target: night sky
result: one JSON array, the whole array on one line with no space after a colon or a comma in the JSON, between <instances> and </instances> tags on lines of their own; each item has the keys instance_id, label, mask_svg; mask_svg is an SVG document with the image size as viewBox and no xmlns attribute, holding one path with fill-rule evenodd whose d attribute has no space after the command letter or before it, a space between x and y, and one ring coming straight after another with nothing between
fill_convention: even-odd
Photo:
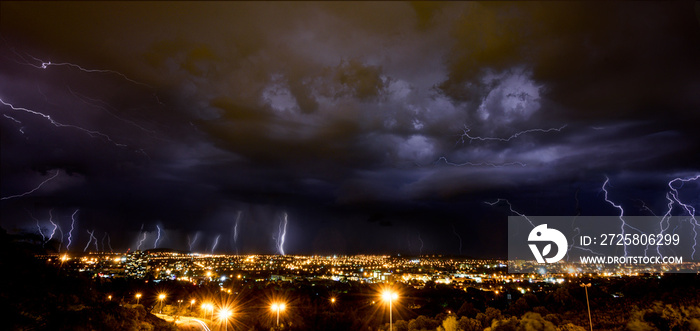
<instances>
[{"instance_id":1,"label":"night sky","mask_svg":"<svg viewBox=\"0 0 700 331\"><path fill-rule=\"evenodd\" d=\"M1 226L11 232L52 233L54 223L61 227L64 251L73 214L76 210L71 249L82 251L93 229L100 250L105 242L117 250L135 249L145 235L142 248L176 248L210 252L218 236L216 252L275 253L286 214L288 224L283 248L286 254L352 254L356 253L459 254L481 257L505 257L507 217L515 211L530 215L619 215L619 210L606 201L602 187L607 175L609 199L625 208L625 215L665 214L670 180L700 175L700 5L692 2L638 3L360 3L18 2L0 2ZM673 185L683 201L700 209L700 179ZM673 215L688 214L675 204Z\"/></svg>"}]
</instances>

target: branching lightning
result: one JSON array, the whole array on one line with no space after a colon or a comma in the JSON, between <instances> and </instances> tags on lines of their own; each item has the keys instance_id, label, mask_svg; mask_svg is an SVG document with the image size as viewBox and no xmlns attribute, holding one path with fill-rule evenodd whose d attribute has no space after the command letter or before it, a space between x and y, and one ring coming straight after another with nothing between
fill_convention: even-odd
<instances>
[{"instance_id":1,"label":"branching lightning","mask_svg":"<svg viewBox=\"0 0 700 331\"><path fill-rule=\"evenodd\" d=\"M188 242L189 250L192 251L193 249L193 247L197 240L199 235L199 232L196 232L194 237L192 241L190 243L190 238L188 234Z\"/></svg>"},{"instance_id":2,"label":"branching lightning","mask_svg":"<svg viewBox=\"0 0 700 331\"><path fill-rule=\"evenodd\" d=\"M91 236L94 240L95 250L97 252L99 252L99 249L97 240L95 236L94 235L95 230L93 230L91 234Z\"/></svg>"},{"instance_id":3,"label":"branching lightning","mask_svg":"<svg viewBox=\"0 0 700 331\"><path fill-rule=\"evenodd\" d=\"M554 131L559 132L568 125L564 125L558 128L540 129L539 128L526 130L518 132L514 134L507 138L489 137L485 137L473 136L469 135L470 130L466 125L458 142L464 143L467 139L470 143L475 140L484 141L498 141L507 142L520 136L524 134L535 132L541 132L546 133Z\"/></svg>"},{"instance_id":4,"label":"branching lightning","mask_svg":"<svg viewBox=\"0 0 700 331\"><path fill-rule=\"evenodd\" d=\"M52 216L52 210L53 209L49 210L49 221L54 227L54 228L51 233L51 234L47 240L48 241L52 240L54 236L58 226L54 221L53 223Z\"/></svg>"},{"instance_id":5,"label":"branching lightning","mask_svg":"<svg viewBox=\"0 0 700 331\"><path fill-rule=\"evenodd\" d=\"M54 227L51 233L51 234L47 240L47 242L52 240L55 235L57 230L60 228L59 225L52 220L52 213L53 209L49 210L49 221ZM62 243L62 235L61 238L59 241L59 246L58 250L60 251L60 247Z\"/></svg>"},{"instance_id":6,"label":"branching lightning","mask_svg":"<svg viewBox=\"0 0 700 331\"><path fill-rule=\"evenodd\" d=\"M36 225L38 229L38 231L42 238L42 244L46 242L46 238L39 223L38 219L34 219L36 220Z\"/></svg>"},{"instance_id":7,"label":"branching lightning","mask_svg":"<svg viewBox=\"0 0 700 331\"><path fill-rule=\"evenodd\" d=\"M99 131L91 130L85 128L70 124L64 124L59 122L55 120L49 115L33 110L21 107L16 107L11 104L6 102L0 98L0 103L11 108L13 110L17 111L21 111L42 117L49 121L53 125L57 127L62 127L73 128L82 131L86 133L93 138L97 137L101 137L106 140L118 147L125 147L128 145L118 143L113 140L110 136Z\"/></svg>"},{"instance_id":8,"label":"branching lightning","mask_svg":"<svg viewBox=\"0 0 700 331\"><path fill-rule=\"evenodd\" d=\"M485 201L484 203L485 203L491 206L495 206L501 202L505 202L508 206L511 213L516 214L524 218L530 223L533 228L535 227L535 224L525 215L513 209L513 208L510 202L506 199L500 199L500 198L493 202L489 202Z\"/></svg>"},{"instance_id":9,"label":"branching lightning","mask_svg":"<svg viewBox=\"0 0 700 331\"><path fill-rule=\"evenodd\" d=\"M496 163L486 162L481 162L475 163L473 162L455 163L449 161L442 155L438 160L433 163L435 165L442 161L447 165L460 167L465 166L485 166L499 168L499 167L516 166L526 167L527 164L519 162Z\"/></svg>"},{"instance_id":10,"label":"branching lightning","mask_svg":"<svg viewBox=\"0 0 700 331\"><path fill-rule=\"evenodd\" d=\"M682 188L683 185L688 182L700 179L700 174L694 176L685 178L678 177L669 181L668 184L670 190L666 195L668 203L667 207L667 211L662 218L660 222L660 227L661 233L664 233L669 227L671 213L673 209L673 205L676 204L682 208L690 217L692 221L691 225L693 230L694 236L693 252L691 258L695 258L697 243L697 237L698 235L697 228L700 224L696 217L696 210L692 205L685 203L680 200L678 189ZM674 183L680 183L679 187L674 187ZM666 227L663 226L664 220L666 221ZM659 252L659 247L657 244L657 252Z\"/></svg>"},{"instance_id":11,"label":"branching lightning","mask_svg":"<svg viewBox=\"0 0 700 331\"><path fill-rule=\"evenodd\" d=\"M625 227L628 227L642 233L642 231L626 223L624 219L624 210L621 205L616 204L608 198L608 192L605 186L609 183L609 179L606 175L606 179L602 186L602 191L604 191L604 198L606 202L607 202L615 208L619 210L620 212L619 218L621 222L621 233L624 238L625 231ZM623 240L623 244L625 256L628 256L627 245Z\"/></svg>"},{"instance_id":12,"label":"branching lightning","mask_svg":"<svg viewBox=\"0 0 700 331\"><path fill-rule=\"evenodd\" d=\"M43 185L52 180L58 176L60 172L61 171L57 169L55 174L51 177L41 182L38 186L31 190L21 194L4 197L0 198L0 200L7 200L9 199L21 197L31 194L41 188Z\"/></svg>"},{"instance_id":13,"label":"branching lightning","mask_svg":"<svg viewBox=\"0 0 700 331\"><path fill-rule=\"evenodd\" d=\"M76 64L72 63L62 62L64 63L54 63L50 61L45 61L37 58L33 56L26 54L30 57L35 61L39 62L41 64L33 64L26 60L23 56L19 54L15 50L15 53L23 59L26 63L31 66L38 69L47 69L51 66L68 66L79 70L88 73L104 73L117 75L121 77L126 80L135 84L144 86L152 90L152 87L144 83L133 80L128 77L120 72L114 70L102 69L88 69Z\"/></svg>"},{"instance_id":14,"label":"branching lightning","mask_svg":"<svg viewBox=\"0 0 700 331\"><path fill-rule=\"evenodd\" d=\"M89 231L90 230L86 230L89 235L89 240L84 249L84 252L86 252L89 246L93 239L94 238L96 243L97 239L94 236L94 234L95 230ZM94 244L97 245L97 243Z\"/></svg>"},{"instance_id":15,"label":"branching lightning","mask_svg":"<svg viewBox=\"0 0 700 331\"><path fill-rule=\"evenodd\" d=\"M656 216L657 216L654 212L654 211L649 208L643 200L639 199L637 199L641 204L640 210L644 210L650 213L651 215Z\"/></svg>"},{"instance_id":16,"label":"branching lightning","mask_svg":"<svg viewBox=\"0 0 700 331\"><path fill-rule=\"evenodd\" d=\"M515 210L509 200L500 198L493 202L489 202L485 201L484 203L485 203L491 206L495 206L501 202L505 202L508 206L511 213L515 214L523 218L528 221L528 222L533 228L537 226L526 216L526 215ZM578 246L573 246L574 248L587 251L593 253L593 254L602 255L590 249ZM578 231L578 228L574 229ZM570 249L572 246L569 246Z\"/></svg>"}]
</instances>

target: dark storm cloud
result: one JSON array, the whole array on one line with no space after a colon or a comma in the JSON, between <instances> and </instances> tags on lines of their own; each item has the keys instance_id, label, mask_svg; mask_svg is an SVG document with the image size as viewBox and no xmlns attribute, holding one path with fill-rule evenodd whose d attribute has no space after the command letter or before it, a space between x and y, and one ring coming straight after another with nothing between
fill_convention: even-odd
<instances>
[{"instance_id":1,"label":"dark storm cloud","mask_svg":"<svg viewBox=\"0 0 700 331\"><path fill-rule=\"evenodd\" d=\"M88 3L2 3L1 98L7 103L48 114L54 120L74 127L56 127L40 116L2 106L2 119L2 197L26 192L58 171L58 176L27 197L3 201L3 224L23 227L29 219L24 210L62 209L65 214L82 207L83 226L121 232L123 247L135 247L143 223L151 244L158 223L167 234L162 244L183 248L198 230L202 239L199 249L210 249L217 234L221 234L221 250L273 252L281 215L287 211L290 221L288 244L299 251L413 251L418 230L434 252L452 249L429 237L453 236L453 223L460 232L493 224L499 230L508 211L482 204L484 200L506 197L536 213L572 213L574 191L581 190L591 215L607 210L596 194L606 174L621 182L622 195L662 202L667 180L697 172L700 69L700 28L689 3L231 3L150 3L128 2ZM240 211L242 218L240 246L231 246L231 226ZM84 68L111 70L90 73L71 66L50 66L42 70L42 61L77 63ZM636 195L634 181L658 188ZM399 236L400 245L381 238Z\"/></svg>"}]
</instances>

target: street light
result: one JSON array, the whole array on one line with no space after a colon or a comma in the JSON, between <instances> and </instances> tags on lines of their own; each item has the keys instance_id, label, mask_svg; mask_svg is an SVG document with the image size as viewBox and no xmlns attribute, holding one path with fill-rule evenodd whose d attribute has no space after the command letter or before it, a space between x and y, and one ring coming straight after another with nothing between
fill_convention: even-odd
<instances>
[{"instance_id":1,"label":"street light","mask_svg":"<svg viewBox=\"0 0 700 331\"><path fill-rule=\"evenodd\" d=\"M163 303L164 298L165 300L166 295L162 293L160 294L159 294L158 298L160 302L160 312L158 313L162 313Z\"/></svg>"},{"instance_id":2,"label":"street light","mask_svg":"<svg viewBox=\"0 0 700 331\"><path fill-rule=\"evenodd\" d=\"M586 296L588 311L589 318L589 322L590 330L592 331L592 319L591 317L590 306L587 292L587 288L591 287L591 283L585 284L580 284L581 287L584 287Z\"/></svg>"},{"instance_id":3,"label":"street light","mask_svg":"<svg viewBox=\"0 0 700 331\"><path fill-rule=\"evenodd\" d=\"M396 292L388 291L390 290L385 290L382 294L382 299L389 302L390 318L390 331L393 331L392 312L392 302L397 299L398 299L398 295Z\"/></svg>"},{"instance_id":4,"label":"street light","mask_svg":"<svg viewBox=\"0 0 700 331\"><path fill-rule=\"evenodd\" d=\"M137 306L139 303L140 298L142 295L141 293L137 293L135 296L137 299Z\"/></svg>"},{"instance_id":5,"label":"street light","mask_svg":"<svg viewBox=\"0 0 700 331\"><path fill-rule=\"evenodd\" d=\"M222 308L219 312L219 318L225 325L225 330L227 330L228 322L233 313L232 311L226 308Z\"/></svg>"},{"instance_id":6,"label":"street light","mask_svg":"<svg viewBox=\"0 0 700 331\"><path fill-rule=\"evenodd\" d=\"M279 321L280 311L284 311L286 307L287 306L283 303L273 303L271 306L272 311L276 312L277 314L277 327L279 327Z\"/></svg>"},{"instance_id":7,"label":"street light","mask_svg":"<svg viewBox=\"0 0 700 331\"><path fill-rule=\"evenodd\" d=\"M190 309L191 311L194 303L195 303L195 299L192 299L190 302L191 306Z\"/></svg>"},{"instance_id":8,"label":"street light","mask_svg":"<svg viewBox=\"0 0 700 331\"><path fill-rule=\"evenodd\" d=\"M201 306L204 311L205 309L205 313L206 315L206 311L211 311L211 320L213 320L213 311L214 307L213 304L209 303L205 303Z\"/></svg>"}]
</instances>

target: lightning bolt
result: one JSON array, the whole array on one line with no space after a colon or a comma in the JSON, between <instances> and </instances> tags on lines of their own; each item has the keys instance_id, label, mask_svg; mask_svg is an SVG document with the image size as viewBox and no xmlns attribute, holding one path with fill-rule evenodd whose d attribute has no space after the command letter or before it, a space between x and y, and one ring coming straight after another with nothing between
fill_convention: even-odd
<instances>
[{"instance_id":1,"label":"lightning bolt","mask_svg":"<svg viewBox=\"0 0 700 331\"><path fill-rule=\"evenodd\" d=\"M37 58L28 54L26 55L41 64L33 64L29 62L26 58L18 53L13 49L13 52L19 56L24 60L26 64L38 69L47 69L52 66L66 66L74 68L87 73L98 73L111 74L119 76L126 80L135 84L143 86L152 89L151 86L141 82L136 81L128 77L122 73L114 70L102 69L88 69L81 66L77 64L65 62L59 63L54 63L50 61L45 61Z\"/></svg>"},{"instance_id":2,"label":"lightning bolt","mask_svg":"<svg viewBox=\"0 0 700 331\"><path fill-rule=\"evenodd\" d=\"M640 199L635 199L641 203L641 205L640 210L644 210L650 213L651 215L656 216L657 216L654 212L654 211L649 208L644 201Z\"/></svg>"},{"instance_id":3,"label":"lightning bolt","mask_svg":"<svg viewBox=\"0 0 700 331\"><path fill-rule=\"evenodd\" d=\"M46 238L43 232L42 231L41 227L39 223L38 219L34 219L36 220L36 225L40 234L42 237L42 246L44 242L45 244Z\"/></svg>"},{"instance_id":4,"label":"lightning bolt","mask_svg":"<svg viewBox=\"0 0 700 331\"><path fill-rule=\"evenodd\" d=\"M143 131L151 134L155 134L156 132L145 128L133 121L120 117L110 110L105 107L110 106L106 102L88 97L73 91L69 86L68 88L69 92L79 100L89 106L101 109L113 117L123 122L131 125Z\"/></svg>"},{"instance_id":5,"label":"lightning bolt","mask_svg":"<svg viewBox=\"0 0 700 331\"><path fill-rule=\"evenodd\" d=\"M92 241L92 240L94 237L96 242L96 237L95 239L94 234L95 230L92 231L86 230L89 235L89 240L84 249L84 252L86 252L89 246ZM97 243L94 244L97 245Z\"/></svg>"},{"instance_id":6,"label":"lightning bolt","mask_svg":"<svg viewBox=\"0 0 700 331\"><path fill-rule=\"evenodd\" d=\"M50 215L49 221L54 227L47 241L47 242L52 240L56 232L59 227L57 223L55 223L52 219L52 209L50 209L49 212L49 217ZM60 240L59 242L59 251L60 249Z\"/></svg>"},{"instance_id":7,"label":"lightning bolt","mask_svg":"<svg viewBox=\"0 0 700 331\"><path fill-rule=\"evenodd\" d=\"M47 240L48 241L52 240L57 228L57 224L52 221L52 210L53 209L49 210L49 221L54 227L54 228L51 233L51 234Z\"/></svg>"},{"instance_id":8,"label":"lightning bolt","mask_svg":"<svg viewBox=\"0 0 700 331\"><path fill-rule=\"evenodd\" d=\"M11 59L16 63L24 65L28 65L37 69L47 69L52 66L65 66L80 70L81 71L87 73L94 73L109 74L118 76L129 82L142 86L154 91L152 86L135 80L116 70L102 69L89 69L74 63L65 62L57 63L40 59L29 54L22 55L15 50L14 47L9 47L16 56L24 62L17 61L16 59ZM153 95L156 100L159 104L164 105L160 100L157 94L154 92ZM32 63L33 60L36 63Z\"/></svg>"},{"instance_id":9,"label":"lightning bolt","mask_svg":"<svg viewBox=\"0 0 700 331\"><path fill-rule=\"evenodd\" d=\"M91 235L94 240L95 250L97 252L99 252L99 249L97 240L95 236L94 235L95 230L93 230L93 233L92 231Z\"/></svg>"},{"instance_id":10,"label":"lightning bolt","mask_svg":"<svg viewBox=\"0 0 700 331\"><path fill-rule=\"evenodd\" d=\"M459 240L459 253L461 256L462 252L462 239L460 235L457 232L453 224L452 227L453 233Z\"/></svg>"},{"instance_id":11,"label":"lightning bolt","mask_svg":"<svg viewBox=\"0 0 700 331\"><path fill-rule=\"evenodd\" d=\"M40 189L43 185L57 177L59 174L60 170L57 169L55 174L51 177L41 182L38 186L31 190L24 193L5 197L0 198L0 200L7 200L9 199L22 197L31 194Z\"/></svg>"},{"instance_id":12,"label":"lightning bolt","mask_svg":"<svg viewBox=\"0 0 700 331\"><path fill-rule=\"evenodd\" d=\"M17 111L21 111L42 117L49 121L53 126L58 127L72 128L87 133L91 138L100 137L119 147L127 147L127 145L118 143L116 142L108 135L98 131L86 129L75 125L61 123L51 118L51 116L40 112L22 107L17 107L11 104L6 102L0 98L0 103L11 108L13 110Z\"/></svg>"},{"instance_id":13,"label":"lightning bolt","mask_svg":"<svg viewBox=\"0 0 700 331\"><path fill-rule=\"evenodd\" d=\"M236 255L238 255L238 248L237 244L238 232L238 227L241 214L241 211L238 211L237 216L235 220L235 224L233 229L233 233L234 245L236 251Z\"/></svg>"},{"instance_id":14,"label":"lightning bolt","mask_svg":"<svg viewBox=\"0 0 700 331\"><path fill-rule=\"evenodd\" d=\"M19 124L22 124L22 122L18 120L13 117L6 114L3 114L4 117L9 119Z\"/></svg>"},{"instance_id":15,"label":"lightning bolt","mask_svg":"<svg viewBox=\"0 0 700 331\"><path fill-rule=\"evenodd\" d=\"M212 247L211 252L213 254L216 247L218 245L219 239L221 235L219 235L221 234L217 235L215 239Z\"/></svg>"},{"instance_id":16,"label":"lightning bolt","mask_svg":"<svg viewBox=\"0 0 700 331\"><path fill-rule=\"evenodd\" d=\"M693 260L696 253L698 231L697 233L697 227L700 226L696 217L696 209L689 204L682 202L679 197L678 189L682 188L685 183L700 179L700 174L694 176L685 178L678 177L669 181L668 184L670 190L667 194L666 197L668 201L668 209L660 223L662 233L668 229L671 214L674 204L676 204L688 214L692 220L692 225L694 237L693 251L691 257ZM667 227L663 228L664 219L666 219ZM679 183L678 188L674 187L674 183ZM657 252L659 251L659 247L657 244Z\"/></svg>"},{"instance_id":17,"label":"lightning bolt","mask_svg":"<svg viewBox=\"0 0 700 331\"><path fill-rule=\"evenodd\" d=\"M502 167L513 166L518 166L525 167L526 163L516 162L498 163L484 162L473 163L475 162L454 163L449 161L443 156L442 156L432 164L435 165L442 161L447 165L460 167L465 166L485 166L498 168Z\"/></svg>"},{"instance_id":18,"label":"lightning bolt","mask_svg":"<svg viewBox=\"0 0 700 331\"><path fill-rule=\"evenodd\" d=\"M110 248L110 252L113 252L113 249L111 245L111 236L110 238L109 234L107 234L108 247Z\"/></svg>"},{"instance_id":19,"label":"lightning bolt","mask_svg":"<svg viewBox=\"0 0 700 331\"><path fill-rule=\"evenodd\" d=\"M72 233L74 229L75 221L76 221L75 216L79 211L79 209L76 209L74 213L71 216L72 221L71 224L71 228L68 234L68 243L66 247L67 252L68 251L72 242Z\"/></svg>"},{"instance_id":20,"label":"lightning bolt","mask_svg":"<svg viewBox=\"0 0 700 331\"><path fill-rule=\"evenodd\" d=\"M534 229L535 225L526 215L525 215L513 209L512 204L506 199L500 199L500 198L493 202L483 202L491 206L494 206L502 202L505 202L508 206L511 213L516 214L526 219Z\"/></svg>"},{"instance_id":21,"label":"lightning bolt","mask_svg":"<svg viewBox=\"0 0 700 331\"><path fill-rule=\"evenodd\" d=\"M198 238L199 234L199 232L196 232L194 237L192 241L190 243L190 238L188 234L188 243L189 249L192 253L193 249L193 247Z\"/></svg>"},{"instance_id":22,"label":"lightning bolt","mask_svg":"<svg viewBox=\"0 0 700 331\"><path fill-rule=\"evenodd\" d=\"M58 231L59 231L61 235L60 237L61 239L59 243L58 252L62 251L61 250L61 247L63 242L64 234L61 228L62 227L58 227Z\"/></svg>"},{"instance_id":23,"label":"lightning bolt","mask_svg":"<svg viewBox=\"0 0 700 331\"><path fill-rule=\"evenodd\" d=\"M419 231L418 234L418 240L420 241L421 245L419 249L419 256L423 255L422 254L422 250L424 246L424 243L422 239L421 240L421 235Z\"/></svg>"},{"instance_id":24,"label":"lightning bolt","mask_svg":"<svg viewBox=\"0 0 700 331\"><path fill-rule=\"evenodd\" d=\"M620 212L619 218L621 222L621 233L624 238L625 232L625 227L628 227L642 233L644 232L626 223L624 219L624 210L621 205L616 204L608 198L608 192L605 186L609 184L609 179L606 175L606 179L602 186L602 191L604 191L604 198L606 202L607 202L615 208L619 210ZM624 252L626 257L628 255L626 243L623 241Z\"/></svg>"},{"instance_id":25,"label":"lightning bolt","mask_svg":"<svg viewBox=\"0 0 700 331\"><path fill-rule=\"evenodd\" d=\"M154 249L157 248L158 243L161 238L161 230L159 226L157 224L156 228L157 226L157 237L154 243Z\"/></svg>"},{"instance_id":26,"label":"lightning bolt","mask_svg":"<svg viewBox=\"0 0 700 331\"><path fill-rule=\"evenodd\" d=\"M18 124L22 125L22 122L13 117L6 114L3 114L4 117L13 121ZM20 126L19 131L20 133L24 135L25 133L23 129L25 128L22 126Z\"/></svg>"},{"instance_id":27,"label":"lightning bolt","mask_svg":"<svg viewBox=\"0 0 700 331\"><path fill-rule=\"evenodd\" d=\"M546 133L554 131L559 132L568 125L563 125L562 127L556 128L542 129L538 128L521 131L514 134L507 138L489 137L485 137L473 136L469 135L470 129L465 126L462 135L458 141L464 144L467 139L470 143L475 140L482 141L498 141L507 142L520 136L524 134L535 132L539 132Z\"/></svg>"},{"instance_id":28,"label":"lightning bolt","mask_svg":"<svg viewBox=\"0 0 700 331\"><path fill-rule=\"evenodd\" d=\"M509 200L500 198L493 202L489 202L485 201L485 203L491 206L494 206L502 202L504 202L508 205L510 212L519 216L527 220L530 225L534 228L536 225L526 215L515 210ZM573 246L575 248L586 251L598 255L603 255L590 249L572 245L572 246L569 246L569 250ZM580 228L574 229L580 233ZM576 195L577 202L578 206L578 197ZM572 223L573 225L573 220Z\"/></svg>"},{"instance_id":29,"label":"lightning bolt","mask_svg":"<svg viewBox=\"0 0 700 331\"><path fill-rule=\"evenodd\" d=\"M140 250L143 243L146 239L147 232L143 232L143 237L138 243L137 250Z\"/></svg>"},{"instance_id":30,"label":"lightning bolt","mask_svg":"<svg viewBox=\"0 0 700 331\"><path fill-rule=\"evenodd\" d=\"M280 223L278 227L278 239L279 237L278 246L278 253L281 255L285 255L284 246L286 234L286 230L288 222L288 216L286 212L283 219Z\"/></svg>"},{"instance_id":31,"label":"lightning bolt","mask_svg":"<svg viewBox=\"0 0 700 331\"><path fill-rule=\"evenodd\" d=\"M105 249L105 240L108 234L106 233L108 232L105 232L101 241L102 243L102 250L104 253Z\"/></svg>"}]
</instances>

